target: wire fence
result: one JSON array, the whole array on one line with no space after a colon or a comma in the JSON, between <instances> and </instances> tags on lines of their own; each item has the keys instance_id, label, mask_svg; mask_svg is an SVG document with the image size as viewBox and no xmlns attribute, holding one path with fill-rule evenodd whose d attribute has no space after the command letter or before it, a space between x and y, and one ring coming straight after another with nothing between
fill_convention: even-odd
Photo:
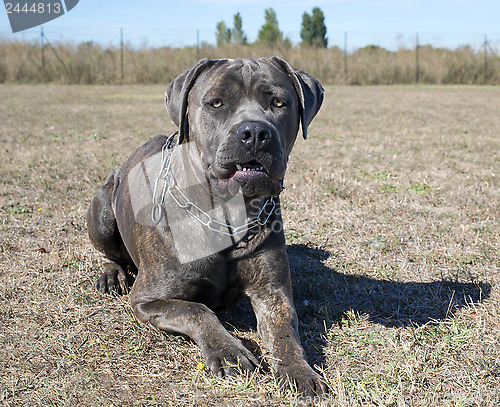
<instances>
[{"instance_id":1,"label":"wire fence","mask_svg":"<svg viewBox=\"0 0 500 407\"><path fill-rule=\"evenodd\" d=\"M163 45L138 45L134 38L127 38L127 33L122 28L106 46L89 40L79 43L63 41L57 33L49 33L57 41L51 42L42 26L37 38L18 40L0 39L0 82L23 83L49 82L98 84L107 83L166 83L201 58L231 58L279 55L288 60L295 66L307 71L326 84L357 84L361 85L425 83L432 84L500 84L500 39L494 36L482 35L441 35L418 33L410 35L381 33L370 35L358 32L329 32L329 47L325 49L305 47L284 42L268 45L257 44L243 45L228 44L219 48L200 40L200 30L194 30L194 35L184 38L188 45L163 41Z\"/></svg>"}]
</instances>

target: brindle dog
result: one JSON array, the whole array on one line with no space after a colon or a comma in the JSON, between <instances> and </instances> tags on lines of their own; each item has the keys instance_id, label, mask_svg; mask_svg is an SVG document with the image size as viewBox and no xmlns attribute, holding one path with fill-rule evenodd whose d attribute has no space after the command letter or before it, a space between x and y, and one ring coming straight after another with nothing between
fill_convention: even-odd
<instances>
[{"instance_id":1,"label":"brindle dog","mask_svg":"<svg viewBox=\"0 0 500 407\"><path fill-rule=\"evenodd\" d=\"M131 183L128 176L134 167L160 152L166 141L165 136L158 136L135 151L119 169L115 169L92 201L86 217L91 241L105 256L104 272L96 283L96 289L106 293L125 293L131 285L130 297L135 314L141 322L150 322L163 331L185 334L194 340L201 349L209 369L219 376L233 376L240 370L251 372L260 364L255 356L224 328L213 310L230 305L243 297L248 297L256 315L258 332L272 354L272 365L280 379L292 381L304 395L319 395L327 390L320 377L308 364L299 339L297 315L293 304L289 265L285 245L282 223L278 200L289 156L300 128L305 139L308 126L321 107L324 91L320 83L308 74L293 68L284 60L274 57L269 59L219 60L203 60L171 82L166 92L165 101L168 113L179 129L178 143L194 142L198 150L207 181L214 191L239 191L243 194L248 219L255 219L268 198L274 196L278 206L270 215L265 225L249 230L245 237L219 252L185 263L181 262L176 254L168 225L160 228L137 221L131 200L136 185ZM129 269L134 271L135 279L130 276Z\"/></svg>"}]
</instances>

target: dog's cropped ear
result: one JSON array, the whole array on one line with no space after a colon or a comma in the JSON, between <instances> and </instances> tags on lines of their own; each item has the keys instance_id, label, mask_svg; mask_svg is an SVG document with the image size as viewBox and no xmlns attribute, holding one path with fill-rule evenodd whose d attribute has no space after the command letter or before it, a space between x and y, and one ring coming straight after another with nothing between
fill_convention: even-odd
<instances>
[{"instance_id":1,"label":"dog's cropped ear","mask_svg":"<svg viewBox=\"0 0 500 407\"><path fill-rule=\"evenodd\" d=\"M216 64L220 60L203 59L190 69L178 76L169 84L165 93L165 105L169 115L179 129L179 145L183 140L188 134L188 125L187 121L188 101L189 92L193 86L197 78L202 72Z\"/></svg>"},{"instance_id":2,"label":"dog's cropped ear","mask_svg":"<svg viewBox=\"0 0 500 407\"><path fill-rule=\"evenodd\" d=\"M324 96L324 89L319 81L303 71L295 69L286 61L278 57L275 56L269 59L287 72L293 83L300 100L301 106L301 121L303 136L305 140L307 137L307 130L309 125L318 112L322 104Z\"/></svg>"}]
</instances>

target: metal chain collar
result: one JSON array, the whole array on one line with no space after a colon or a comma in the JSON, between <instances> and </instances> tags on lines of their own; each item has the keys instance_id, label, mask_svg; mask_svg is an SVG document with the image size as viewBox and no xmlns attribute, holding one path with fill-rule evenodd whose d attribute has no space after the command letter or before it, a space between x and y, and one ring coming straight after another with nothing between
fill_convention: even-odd
<instances>
[{"instance_id":1,"label":"metal chain collar","mask_svg":"<svg viewBox=\"0 0 500 407\"><path fill-rule=\"evenodd\" d=\"M164 210L165 195L168 193L176 204L203 225L211 230L231 237L235 237L255 227L265 225L274 211L277 204L272 197L268 198L263 205L256 218L240 226L235 227L227 223L221 222L215 219L190 200L177 185L171 169L173 141L178 132L176 130L167 140L162 148L162 154L161 167L155 182L153 195L152 220L155 225L158 225L161 221ZM269 204L270 209L267 215L263 212Z\"/></svg>"}]
</instances>

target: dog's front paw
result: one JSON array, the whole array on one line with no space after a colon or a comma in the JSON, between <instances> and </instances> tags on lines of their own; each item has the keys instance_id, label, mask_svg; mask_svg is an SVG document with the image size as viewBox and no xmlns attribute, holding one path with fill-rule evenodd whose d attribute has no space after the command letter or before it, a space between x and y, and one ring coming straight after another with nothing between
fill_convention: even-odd
<instances>
[{"instance_id":1,"label":"dog's front paw","mask_svg":"<svg viewBox=\"0 0 500 407\"><path fill-rule=\"evenodd\" d=\"M104 271L100 277L96 280L95 285L96 290L102 293L113 295L120 295L127 294L129 290L130 282L131 278L127 274L121 267L115 264L111 263L104 264Z\"/></svg>"},{"instance_id":2,"label":"dog's front paw","mask_svg":"<svg viewBox=\"0 0 500 407\"><path fill-rule=\"evenodd\" d=\"M307 364L297 364L288 366L281 365L277 367L277 372L279 379L279 383L281 387L288 385L297 390L300 395L307 397L320 397L328 393L328 389L325 383L320 376Z\"/></svg>"},{"instance_id":3,"label":"dog's front paw","mask_svg":"<svg viewBox=\"0 0 500 407\"><path fill-rule=\"evenodd\" d=\"M225 345L215 347L209 346L202 347L202 352L204 356L207 366L212 373L222 378L227 377L235 377L242 374L249 374L256 370L259 364L258 360L255 357L249 350L245 348L241 342L237 339L232 338L230 342Z\"/></svg>"}]
</instances>

